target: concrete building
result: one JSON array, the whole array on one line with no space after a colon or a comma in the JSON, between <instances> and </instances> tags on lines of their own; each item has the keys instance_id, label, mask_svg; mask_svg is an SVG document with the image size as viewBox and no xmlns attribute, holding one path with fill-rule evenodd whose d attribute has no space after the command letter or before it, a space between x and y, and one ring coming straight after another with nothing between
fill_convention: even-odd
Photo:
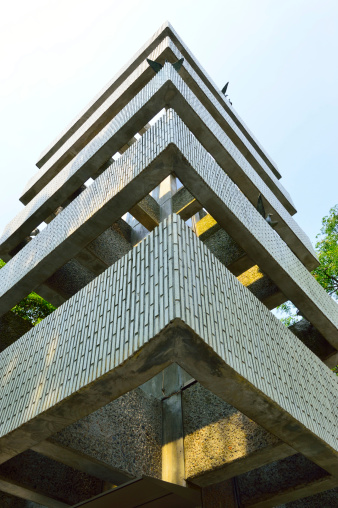
<instances>
[{"instance_id":1,"label":"concrete building","mask_svg":"<svg viewBox=\"0 0 338 508\"><path fill-rule=\"evenodd\" d=\"M88 508L108 506L131 507L338 507L337 377L328 368L338 363L338 307L309 273L319 263L309 239L292 217L297 212L289 195L280 182L281 176L276 166L170 25L166 23L39 158L37 174L27 183L20 199L26 207L9 223L0 239L0 255L7 263L0 271L0 506L17 508L82 506ZM58 309L33 328L10 310L33 290L55 305ZM287 330L270 310L290 299L306 318ZM277 224L274 229L256 208L260 194L265 211ZM49 224L35 237L30 233L43 222ZM147 59L161 64L155 73ZM171 65L183 58L182 67Z\"/></svg>"}]
</instances>

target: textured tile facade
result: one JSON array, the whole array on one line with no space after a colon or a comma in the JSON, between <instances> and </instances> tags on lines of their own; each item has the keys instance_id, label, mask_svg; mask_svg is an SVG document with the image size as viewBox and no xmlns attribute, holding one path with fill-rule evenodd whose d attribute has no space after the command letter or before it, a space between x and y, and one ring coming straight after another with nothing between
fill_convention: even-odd
<instances>
[{"instance_id":1,"label":"textured tile facade","mask_svg":"<svg viewBox=\"0 0 338 508\"><path fill-rule=\"evenodd\" d=\"M49 172L50 168L71 148L73 144L81 138L100 118L105 112L121 99L121 97L140 76L146 70L150 68L145 59L128 77L121 84L103 103L67 140L60 148L35 174L29 181L24 189L24 193L28 191L44 174ZM149 59L156 60L158 57L168 45L167 38L157 46L157 48L149 55ZM130 114L130 103L124 108L124 112L121 116L127 119ZM139 107L142 107L142 101L139 102ZM115 126L118 124L118 119L116 119ZM111 133L115 131L112 129Z\"/></svg>"},{"instance_id":2,"label":"textured tile facade","mask_svg":"<svg viewBox=\"0 0 338 508\"><path fill-rule=\"evenodd\" d=\"M85 388L130 358L160 333L171 320L179 318L198 334L227 365L265 397L272 401L334 450L338 449L335 426L337 377L266 309L210 252L176 215L163 223L130 252L0 355L1 389L1 435L2 437L66 399L73 393Z\"/></svg>"},{"instance_id":3,"label":"textured tile facade","mask_svg":"<svg viewBox=\"0 0 338 508\"><path fill-rule=\"evenodd\" d=\"M338 315L336 305L293 253L288 246L260 215L239 189L197 141L174 111L170 111L118 160L111 166L87 189L82 193L65 209L36 237L0 271L0 298L32 270L37 268L42 261L47 261L49 255L53 254L55 249L66 242L72 242L72 235L86 226L100 212L104 212L104 207L118 197L118 193L137 177L141 176L150 163L156 159L168 145L174 142L201 179L222 201L227 208L241 223L247 233L253 236L290 278L296 283L299 288L326 317L337 327ZM126 212L119 200L119 216ZM184 179L184 173L177 167L178 176ZM157 174L158 182L163 178Z\"/></svg>"},{"instance_id":4,"label":"textured tile facade","mask_svg":"<svg viewBox=\"0 0 338 508\"><path fill-rule=\"evenodd\" d=\"M316 257L314 250L308 238L267 185L247 161L238 149L187 86L169 63L160 73L156 74L147 86L143 88L113 120L53 179L6 227L0 240L2 244L19 228L23 228L28 219L37 214L35 222L30 221L27 225L26 235L43 219L43 209L54 196L56 192L69 182L70 178L76 175L84 181L98 168L100 164L93 169L92 159L107 143L111 141L119 130L146 104L150 101L164 84L171 81L193 111L197 113L200 119L205 125L225 151L229 155L248 181L256 188L257 195L261 193L291 231L312 256ZM275 184L279 185L278 181L272 174ZM230 170L225 163L224 170ZM101 161L102 164L107 156Z\"/></svg>"},{"instance_id":5,"label":"textured tile facade","mask_svg":"<svg viewBox=\"0 0 338 508\"><path fill-rule=\"evenodd\" d=\"M130 61L125 64L121 69L78 115L58 137L41 155L39 163L40 168L42 164L42 158L45 162L57 148L68 139L71 134L83 124L109 96L120 84L124 80L128 79L130 75L140 63L143 63L146 57L152 58L150 51L156 50L157 46L161 45L163 39L169 40L168 44L175 45L183 55L185 59L185 64L190 61L191 68L195 69L207 87L214 95L222 106L230 109L232 117L236 119L236 123L256 147L277 173L276 165L267 154L263 148L238 116L236 112L225 99L223 95L191 52L187 47L169 22L165 22L153 36L134 56Z\"/></svg>"}]
</instances>

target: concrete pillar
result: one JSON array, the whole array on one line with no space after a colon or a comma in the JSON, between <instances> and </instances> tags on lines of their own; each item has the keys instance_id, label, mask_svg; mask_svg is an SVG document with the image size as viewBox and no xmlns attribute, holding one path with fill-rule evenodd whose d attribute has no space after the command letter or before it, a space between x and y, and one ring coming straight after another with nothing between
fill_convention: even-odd
<instances>
[{"instance_id":1,"label":"concrete pillar","mask_svg":"<svg viewBox=\"0 0 338 508\"><path fill-rule=\"evenodd\" d=\"M162 390L165 397L162 401L162 480L180 485L185 486L184 436L183 427L182 399L183 371L178 365L173 364L165 370L165 374L163 377L163 385Z\"/></svg>"}]
</instances>

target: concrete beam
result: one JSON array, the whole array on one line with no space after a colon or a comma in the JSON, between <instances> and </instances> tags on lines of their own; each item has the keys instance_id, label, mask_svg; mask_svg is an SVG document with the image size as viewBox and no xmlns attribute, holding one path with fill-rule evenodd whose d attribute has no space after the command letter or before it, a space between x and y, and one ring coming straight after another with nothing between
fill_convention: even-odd
<instances>
[{"instance_id":1,"label":"concrete beam","mask_svg":"<svg viewBox=\"0 0 338 508\"><path fill-rule=\"evenodd\" d=\"M56 291L47 286L43 283L41 283L35 288L35 292L40 296L50 303L55 307L58 307L63 304L66 300L67 299L60 296Z\"/></svg>"},{"instance_id":2,"label":"concrete beam","mask_svg":"<svg viewBox=\"0 0 338 508\"><path fill-rule=\"evenodd\" d=\"M26 490L36 492L38 495L47 497L60 503L72 506L90 497L100 494L103 489L103 481L94 476L91 476L61 463L50 459L45 456L28 449L27 451L11 459L0 466L0 478L5 481L12 483L18 488L17 497L24 497ZM24 490L20 495L20 489Z\"/></svg>"},{"instance_id":3,"label":"concrete beam","mask_svg":"<svg viewBox=\"0 0 338 508\"><path fill-rule=\"evenodd\" d=\"M332 475L337 475L338 454L334 423L337 385L336 377L284 326L200 243L196 235L174 214L121 260L110 268L75 298L69 301L11 346L10 355L1 354L2 412L1 462L7 460L116 398L142 384L174 361L210 391L242 412ZM24 393L14 389L18 382L25 388ZM59 330L56 337L47 332L52 329ZM128 285L121 274L129 272ZM43 369L33 375L36 364ZM130 320L129 309L133 309L134 321ZM311 399L312 405L305 406L305 401ZM319 369L320 377L311 375ZM304 366L311 366L310 375ZM39 356L46 361L35 362ZM183 254L182 245L188 246ZM237 316L240 311L240 327Z\"/></svg>"},{"instance_id":4,"label":"concrete beam","mask_svg":"<svg viewBox=\"0 0 338 508\"><path fill-rule=\"evenodd\" d=\"M1 491L23 499L35 502L43 506L50 508L69 508L70 505L49 497L43 494L32 488L24 487L19 483L6 478L0 477L0 489Z\"/></svg>"},{"instance_id":5,"label":"concrete beam","mask_svg":"<svg viewBox=\"0 0 338 508\"><path fill-rule=\"evenodd\" d=\"M202 209L202 205L195 199L185 187L181 187L173 196L172 201L173 199L173 213L176 213L185 221L197 213Z\"/></svg>"},{"instance_id":6,"label":"concrete beam","mask_svg":"<svg viewBox=\"0 0 338 508\"><path fill-rule=\"evenodd\" d=\"M227 172L252 203L256 206L258 194L263 194L267 214L272 212L278 222L277 228L278 232L297 254L302 261L311 269L317 266L318 262L311 243L273 193L250 165L244 160L225 133L218 133L219 127L194 95L190 93L173 67L167 64L157 76L157 80L149 84L152 94L149 98L149 91L144 88L136 98L140 103L140 109L130 108L130 118L123 110L123 126L117 117L112 120L112 124L89 143L87 152L91 157L79 157L53 180L53 189L49 188L42 194L37 195L17 217L8 225L2 238L1 252L15 247L18 242L59 205L63 195L66 197L82 183L103 164L121 141L129 130L148 120L150 114L156 114L164 105L173 107L184 120L190 130L208 151L212 153L219 165ZM106 138L109 131L109 137L104 144L101 137Z\"/></svg>"},{"instance_id":7,"label":"concrete beam","mask_svg":"<svg viewBox=\"0 0 338 508\"><path fill-rule=\"evenodd\" d=\"M183 430L181 393L179 392L162 401L162 419L163 423L162 438L162 480L179 485L185 486L184 449Z\"/></svg>"},{"instance_id":8,"label":"concrete beam","mask_svg":"<svg viewBox=\"0 0 338 508\"><path fill-rule=\"evenodd\" d=\"M160 224L160 207L156 200L152 196L148 195L128 211L136 220L150 231L151 231Z\"/></svg>"},{"instance_id":9,"label":"concrete beam","mask_svg":"<svg viewBox=\"0 0 338 508\"><path fill-rule=\"evenodd\" d=\"M241 506L248 508L271 508L277 506L320 493L338 486L338 478L329 475L322 469L302 456L298 454L292 456L242 475L236 478L236 483L239 491Z\"/></svg>"},{"instance_id":10,"label":"concrete beam","mask_svg":"<svg viewBox=\"0 0 338 508\"><path fill-rule=\"evenodd\" d=\"M289 330L311 350L317 356L325 362L329 362L330 368L334 367L338 364L337 351L310 322L305 319L303 319L289 327Z\"/></svg>"},{"instance_id":11,"label":"concrete beam","mask_svg":"<svg viewBox=\"0 0 338 508\"><path fill-rule=\"evenodd\" d=\"M220 227L220 226L210 214L207 214L195 224L195 233L208 248L227 268L232 273L236 276L251 268L255 263L247 254L233 239L227 232Z\"/></svg>"},{"instance_id":12,"label":"concrete beam","mask_svg":"<svg viewBox=\"0 0 338 508\"><path fill-rule=\"evenodd\" d=\"M184 427L185 465L187 481L202 487L221 482L243 473L277 460L287 457L296 453L294 449L281 441L229 404L220 399L197 383L182 391L183 403Z\"/></svg>"},{"instance_id":13,"label":"concrete beam","mask_svg":"<svg viewBox=\"0 0 338 508\"><path fill-rule=\"evenodd\" d=\"M131 146L136 142L139 140L135 137L132 137L119 151L119 152L121 155ZM151 127L149 123L147 123L139 132L138 134L142 135Z\"/></svg>"},{"instance_id":14,"label":"concrete beam","mask_svg":"<svg viewBox=\"0 0 338 508\"><path fill-rule=\"evenodd\" d=\"M154 75L145 60L147 56L162 63L166 60L175 61L183 56L185 60L181 75L208 108L209 102L223 118L227 120L226 125L230 126L230 132L235 130L239 141L238 147L244 146L246 159L252 152L245 146L248 139L253 153L257 150L257 155L253 159L258 161L262 157L262 165L267 164L277 178L281 177L277 170L275 165L267 155L237 115L235 111L213 83L193 57L177 34L170 25L164 25L157 33L138 53L132 60L104 89L87 108L85 112L79 115L68 129L62 133L61 137L48 148L37 163L39 168L47 162L59 150L78 130L85 132L83 143L91 139L97 130L102 128L109 119L116 115L121 107L143 87ZM77 148L68 141L66 146L70 146L66 152L71 159L81 148L81 143ZM126 79L129 87L125 89L121 85ZM108 108L108 119L104 119ZM100 114L94 114L100 107ZM27 192L31 186L28 185L25 190ZM81 128L85 124L90 124L85 128ZM115 107L109 114L109 109ZM24 201L25 192L21 199ZM32 181L36 183L36 176Z\"/></svg>"},{"instance_id":15,"label":"concrete beam","mask_svg":"<svg viewBox=\"0 0 338 508\"><path fill-rule=\"evenodd\" d=\"M209 486L235 477L242 474L270 463L293 455L298 452L283 442L279 442L279 443L262 448L243 457L228 463L222 466L217 469L211 470L196 476L188 477L187 481L198 486L203 487Z\"/></svg>"},{"instance_id":16,"label":"concrete beam","mask_svg":"<svg viewBox=\"0 0 338 508\"><path fill-rule=\"evenodd\" d=\"M318 480L300 485L295 488L291 488L272 496L268 497L264 500L253 502L249 502L243 505L243 508L271 508L305 498L307 498L316 494L338 487L338 483L337 478L330 476Z\"/></svg>"},{"instance_id":17,"label":"concrete beam","mask_svg":"<svg viewBox=\"0 0 338 508\"><path fill-rule=\"evenodd\" d=\"M11 311L10 311L3 315L0 319L0 352L7 348L10 345L17 340L23 335L29 331L33 327L29 321L25 320Z\"/></svg>"},{"instance_id":18,"label":"concrete beam","mask_svg":"<svg viewBox=\"0 0 338 508\"><path fill-rule=\"evenodd\" d=\"M270 310L271 310L288 300L275 284L260 269L257 264L237 277L240 282L245 286Z\"/></svg>"},{"instance_id":19,"label":"concrete beam","mask_svg":"<svg viewBox=\"0 0 338 508\"><path fill-rule=\"evenodd\" d=\"M151 129L144 135L142 147L138 144L133 145L135 161L142 158L126 173L123 156L84 192L66 208L68 214L62 218L62 236L53 240L53 245L46 245L44 239L60 227L59 216L43 231L0 271L2 294L2 310L6 312L6 305L14 304L19 300L18 292L23 292L23 296L32 289L32 281L37 285L45 279L52 266L57 268L75 255L90 241L144 197L169 174L174 172L182 182L238 244L258 264L287 297L306 315L312 315L312 322L333 346L338 345L338 318L336 305L310 274L285 243L247 200L244 195L216 163L208 157L202 146L193 138L188 146L184 141L189 135L188 129L172 110L153 126L158 136L158 144L154 146ZM140 164L148 141L152 158ZM33 244L37 249L32 250L32 257L27 255ZM43 242L42 252L37 247ZM116 180L116 186L111 184Z\"/></svg>"},{"instance_id":20,"label":"concrete beam","mask_svg":"<svg viewBox=\"0 0 338 508\"><path fill-rule=\"evenodd\" d=\"M132 228L122 219L118 219L103 232L76 255L76 259L84 266L90 270L97 276L132 249Z\"/></svg>"},{"instance_id":21,"label":"concrete beam","mask_svg":"<svg viewBox=\"0 0 338 508\"><path fill-rule=\"evenodd\" d=\"M75 469L86 473L114 485L118 485L126 482L133 478L133 476L127 473L112 467L105 463L68 446L64 446L51 438L36 444L31 449L49 458L62 463Z\"/></svg>"}]
</instances>

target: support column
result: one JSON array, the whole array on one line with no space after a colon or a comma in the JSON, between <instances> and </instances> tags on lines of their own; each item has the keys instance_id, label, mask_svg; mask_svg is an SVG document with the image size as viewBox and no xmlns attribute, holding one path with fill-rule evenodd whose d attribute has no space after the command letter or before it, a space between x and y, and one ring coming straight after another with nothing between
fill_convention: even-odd
<instances>
[{"instance_id":1,"label":"support column","mask_svg":"<svg viewBox=\"0 0 338 508\"><path fill-rule=\"evenodd\" d=\"M182 394L181 389L183 385L182 369L178 365L173 364L164 371L163 384L162 390L165 397L162 401L162 480L184 486L186 485L185 478L184 443L182 403Z\"/></svg>"}]
</instances>

